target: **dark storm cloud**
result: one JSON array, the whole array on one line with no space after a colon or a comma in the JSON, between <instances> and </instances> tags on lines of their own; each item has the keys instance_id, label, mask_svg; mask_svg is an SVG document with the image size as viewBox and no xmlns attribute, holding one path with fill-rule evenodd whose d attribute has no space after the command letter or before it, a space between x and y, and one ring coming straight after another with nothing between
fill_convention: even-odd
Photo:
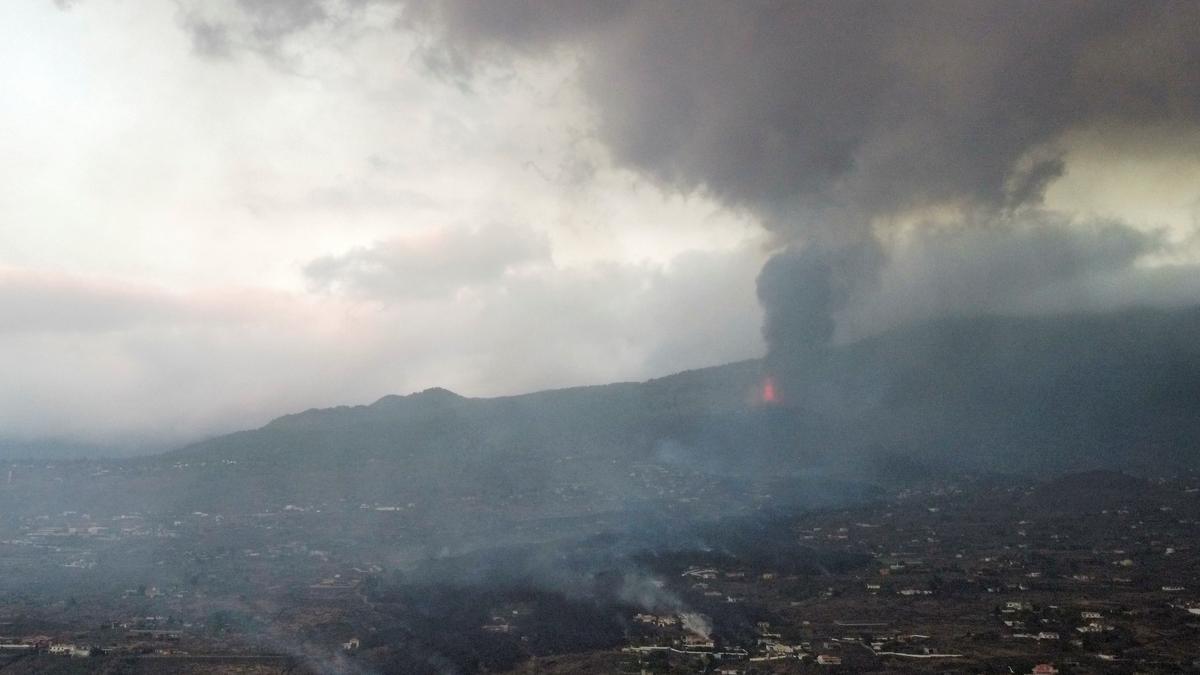
<instances>
[{"instance_id":1,"label":"dark storm cloud","mask_svg":"<svg viewBox=\"0 0 1200 675\"><path fill-rule=\"evenodd\" d=\"M621 160L680 190L705 189L731 203L754 209L779 228L849 227L861 227L861 220L824 212L829 208L865 216L961 198L992 207L1036 198L1047 181L1062 170L1054 155L1026 167L1020 161L1071 128L1093 122L1195 124L1200 107L1200 6L1190 3L705 2L597 3L472 2L417 0L409 4L409 18L444 34L449 48L470 55L487 55L506 45L525 50L567 45L581 50L588 89L601 116L603 137Z\"/></svg>"},{"instance_id":2,"label":"dark storm cloud","mask_svg":"<svg viewBox=\"0 0 1200 675\"><path fill-rule=\"evenodd\" d=\"M1115 281L1150 244L1120 224L1074 230L1055 216L1034 212L1049 185L1067 171L1060 140L1072 130L1102 126L1124 135L1148 125L1194 130L1200 120L1200 6L1194 3L1058 2L661 2L624 4L500 2L413 0L408 18L442 36L454 62L470 64L502 54L561 48L578 51L586 89L599 115L599 133L617 159L672 189L704 192L756 214L791 247L764 267L758 289L766 314L764 333L772 352L798 357L832 338L840 316L855 312L858 329L940 312L1008 311L1056 287ZM886 227L929 208L954 209L959 216L945 237L918 228L906 258L886 269L891 252ZM931 272L923 276L905 267L923 247L946 254L920 257ZM915 284L906 290L875 285L883 273L889 282ZM956 238L954 228L986 232Z\"/></svg>"},{"instance_id":3,"label":"dark storm cloud","mask_svg":"<svg viewBox=\"0 0 1200 675\"><path fill-rule=\"evenodd\" d=\"M400 26L432 37L423 48L462 68L561 49L579 56L585 86L600 118L599 133L618 160L675 189L707 191L732 205L753 209L772 227L794 233L862 238L869 217L945 202L1008 208L1037 202L1048 183L1064 171L1055 143L1068 130L1099 123L1130 127L1153 123L1194 127L1200 113L1200 5L1189 2L748 2L586 2L431 0L361 0L333 5L318 1L239 0L244 30L256 44L272 45L312 25L369 5L401 6Z\"/></svg>"},{"instance_id":4,"label":"dark storm cloud","mask_svg":"<svg viewBox=\"0 0 1200 675\"><path fill-rule=\"evenodd\" d=\"M1039 160L1030 164L1027 170L1013 172L1006 188L1006 202L1011 210L1026 205L1040 204L1050 183L1064 175L1066 167L1062 157L1052 157Z\"/></svg>"}]
</instances>

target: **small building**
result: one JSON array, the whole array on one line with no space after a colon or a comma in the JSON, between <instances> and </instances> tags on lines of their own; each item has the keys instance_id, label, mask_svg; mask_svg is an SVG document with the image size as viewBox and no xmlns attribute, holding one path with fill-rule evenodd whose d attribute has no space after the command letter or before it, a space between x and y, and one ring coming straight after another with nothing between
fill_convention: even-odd
<instances>
[{"instance_id":1,"label":"small building","mask_svg":"<svg viewBox=\"0 0 1200 675\"><path fill-rule=\"evenodd\" d=\"M47 650L50 654L62 656L81 657L79 658L91 656L91 648L86 645L78 645L71 643L51 643Z\"/></svg>"},{"instance_id":2,"label":"small building","mask_svg":"<svg viewBox=\"0 0 1200 675\"><path fill-rule=\"evenodd\" d=\"M678 624L678 619L673 616L662 616L651 614L637 613L634 618L638 622L664 627L672 626Z\"/></svg>"}]
</instances>

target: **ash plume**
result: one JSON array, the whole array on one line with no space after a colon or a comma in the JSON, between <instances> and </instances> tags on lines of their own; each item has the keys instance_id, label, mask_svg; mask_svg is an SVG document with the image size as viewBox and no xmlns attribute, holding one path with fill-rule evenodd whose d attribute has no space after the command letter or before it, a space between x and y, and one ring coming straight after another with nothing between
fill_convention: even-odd
<instances>
[{"instance_id":1,"label":"ash plume","mask_svg":"<svg viewBox=\"0 0 1200 675\"><path fill-rule=\"evenodd\" d=\"M758 293L768 315L764 332L771 353L807 350L834 337L840 312L877 294L876 282L897 244L936 229L1008 232L1045 219L1037 212L1048 186L1069 170L1061 142L1072 131L1102 128L1107 136L1130 137L1149 127L1194 134L1200 120L1200 7L1193 3L1062 2L1058 3L833 2L493 3L417 0L406 4L406 22L441 38L428 48L443 62L468 70L483 61L560 49L579 54L585 87L599 114L598 134L619 161L673 190L709 193L732 207L752 210L775 234L783 251L763 269ZM1085 229L1078 239L1082 255L1094 247ZM942 214L931 226L929 212Z\"/></svg>"},{"instance_id":2,"label":"ash plume","mask_svg":"<svg viewBox=\"0 0 1200 675\"><path fill-rule=\"evenodd\" d=\"M1067 137L1087 131L1102 139L1138 139L1149 128L1166 137L1191 137L1200 131L1200 8L1193 2L1130 3L1112 0L1054 2L819 1L811 2L538 2L531 0L356 0L346 3L307 1L290 10L274 0L239 0L240 14L219 26L234 42L271 52L292 34L339 22L372 6L399 6L398 28L420 35L419 60L434 71L468 86L475 71L532 58L567 57L579 62L579 79L596 115L593 132L617 161L672 192L709 194L731 208L750 211L774 234L780 257L764 268L759 294L768 315L764 333L771 353L832 338L843 312L872 301L894 251L935 231L975 230L1004 233L1046 220L1039 208L1049 187L1069 171ZM200 43L213 26L184 11L184 22ZM1070 230L1071 214L1050 214Z\"/></svg>"},{"instance_id":3,"label":"ash plume","mask_svg":"<svg viewBox=\"0 0 1200 675\"><path fill-rule=\"evenodd\" d=\"M870 223L838 214L856 213L871 217L944 201L968 200L982 206L1013 207L1037 201L1046 185L1065 169L1052 144L1066 131L1096 123L1136 126L1160 123L1194 126L1200 111L1198 9L1191 3L1066 2L1062 3L822 2L719 2L605 3L602 10L585 3L416 1L406 4L408 20L442 35L441 48L459 55L454 61L468 64L504 49L527 51L565 46L581 50L586 84L601 117L600 134L620 160L682 191L701 189L761 213L772 227L808 236L826 228L861 237Z\"/></svg>"}]
</instances>

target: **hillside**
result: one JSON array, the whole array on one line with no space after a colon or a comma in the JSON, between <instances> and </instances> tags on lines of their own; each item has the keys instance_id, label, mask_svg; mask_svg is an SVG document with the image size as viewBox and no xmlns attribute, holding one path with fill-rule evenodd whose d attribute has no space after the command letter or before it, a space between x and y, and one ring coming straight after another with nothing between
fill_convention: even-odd
<instances>
[{"instance_id":1,"label":"hillside","mask_svg":"<svg viewBox=\"0 0 1200 675\"><path fill-rule=\"evenodd\" d=\"M1200 464L1200 309L1134 312L1103 315L948 320L907 327L790 362L749 361L687 372L645 382L583 387L496 398L466 398L443 389L383 398L369 405L306 411L277 419L261 428L222 436L158 456L118 462L119 471L73 484L5 493L23 508L64 498L83 510L96 501L138 511L149 505L176 510L280 507L286 504L417 504L450 521L483 505L503 505L507 512L562 517L649 508L681 501L714 511L770 493L774 499L819 501L836 491L829 480L893 484L959 470L1050 474L1102 468L1168 470ZM765 405L758 394L767 376L779 383L779 401Z\"/></svg>"},{"instance_id":2,"label":"hillside","mask_svg":"<svg viewBox=\"0 0 1200 675\"><path fill-rule=\"evenodd\" d=\"M1200 309L1172 311L1133 310L1116 313L1017 318L949 319L912 326L844 347L812 359L777 365L789 403L823 417L834 430L828 441L831 455L843 457L882 453L924 463L971 469L984 468L1033 472L1140 466L1196 466L1200 453Z\"/></svg>"},{"instance_id":3,"label":"hillside","mask_svg":"<svg viewBox=\"0 0 1200 675\"><path fill-rule=\"evenodd\" d=\"M748 361L688 372L640 383L624 383L546 391L498 398L467 398L438 387L405 396L387 396L370 405L311 410L279 418L259 429L236 433L191 445L163 456L171 462L186 458L253 461L280 460L330 465L374 459L402 462L422 460L457 461L502 453L511 459L546 453L574 456L631 457L647 451L675 424L746 410L761 379L761 363Z\"/></svg>"},{"instance_id":4,"label":"hillside","mask_svg":"<svg viewBox=\"0 0 1200 675\"><path fill-rule=\"evenodd\" d=\"M785 383L782 402L764 406L757 396L767 368L762 362L750 361L682 373L650 381L575 388L488 399L462 397L443 389L383 398L370 405L317 410L282 417L261 428L195 444L165 456L174 462L184 457L334 465L374 458L395 462L469 463L501 457L505 462L564 456L635 460L663 454L719 464L731 472L761 459L805 459L802 463L839 465L858 456L901 455L929 462L967 465L1000 462L1027 469L1050 465L1067 470L1108 464L1165 459L1192 464L1200 421L1200 309L1173 312L1139 311L1105 315L945 320L910 327L832 349L805 362L770 365L771 376Z\"/></svg>"}]
</instances>

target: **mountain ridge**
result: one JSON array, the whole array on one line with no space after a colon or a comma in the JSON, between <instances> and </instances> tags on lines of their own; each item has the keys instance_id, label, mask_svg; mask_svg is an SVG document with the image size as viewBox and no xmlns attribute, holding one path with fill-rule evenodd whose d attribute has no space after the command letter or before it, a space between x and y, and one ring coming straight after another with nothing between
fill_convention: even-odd
<instances>
[{"instance_id":1,"label":"mountain ridge","mask_svg":"<svg viewBox=\"0 0 1200 675\"><path fill-rule=\"evenodd\" d=\"M898 456L926 465L1043 470L1099 468L1115 462L1170 456L1194 464L1200 417L1200 308L1024 317L954 317L905 326L851 343L831 347L811 359L792 363L754 359L686 371L644 381L570 387L495 397L464 397L440 386L405 395L387 395L367 405L314 409L277 418L262 427L195 443L168 454L174 457L213 453L231 459L261 455L279 458L282 444L296 448L292 457L376 457L455 453L478 456L588 454L642 461L666 454L722 471L757 462L774 470L831 462L848 471ZM766 374L783 382L781 401L764 406L758 391Z\"/></svg>"},{"instance_id":2,"label":"mountain ridge","mask_svg":"<svg viewBox=\"0 0 1200 675\"><path fill-rule=\"evenodd\" d=\"M754 509L761 485L793 485L766 493L794 495L852 482L898 485L937 475L998 472L1045 476L1097 469L1200 467L1200 309L1027 318L951 319L905 327L849 344L833 346L797 361L749 360L637 382L574 387L491 398L464 397L441 388L378 399L371 404L310 410L280 417L260 427L200 441L164 454L120 461L125 477L136 477L136 490L107 479L78 484L71 499L109 501L137 511L140 501L171 504L183 510L268 509L288 504L415 504L452 513L471 513L481 503L507 504L511 510L555 508L566 516L637 510L702 495L718 503ZM779 385L777 400L764 403L760 390L767 374ZM452 517L430 513L420 517L435 520Z\"/></svg>"}]
</instances>

